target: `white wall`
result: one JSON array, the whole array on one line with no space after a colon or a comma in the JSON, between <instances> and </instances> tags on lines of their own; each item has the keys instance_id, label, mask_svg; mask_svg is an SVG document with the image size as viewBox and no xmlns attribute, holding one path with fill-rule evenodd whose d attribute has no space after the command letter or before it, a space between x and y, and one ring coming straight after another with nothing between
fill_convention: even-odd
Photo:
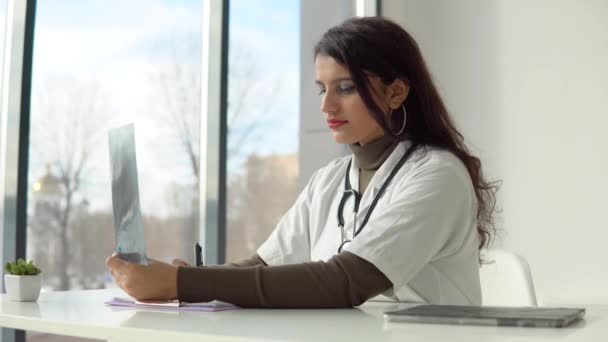
<instances>
[{"instance_id":1,"label":"white wall","mask_svg":"<svg viewBox=\"0 0 608 342\"><path fill-rule=\"evenodd\" d=\"M306 184L314 171L325 165L331 160L346 153L346 146L335 143L332 135L325 122L320 109L320 98L318 94L318 88L315 83L315 70L313 58L313 48L324 32L330 28L355 14L354 0L301 0L300 5L301 10L300 57L300 110L299 175L300 189Z\"/></svg>"},{"instance_id":2,"label":"white wall","mask_svg":"<svg viewBox=\"0 0 608 342\"><path fill-rule=\"evenodd\" d=\"M545 304L573 304L608 303L608 226L606 214L608 207L608 80L608 1L600 0L458 0L384 0L383 12L404 26L417 40L445 99L459 126L476 151L481 154L486 171L504 181L500 196L503 211L501 223L504 230L498 245L521 254L530 262L540 301Z\"/></svg>"}]
</instances>

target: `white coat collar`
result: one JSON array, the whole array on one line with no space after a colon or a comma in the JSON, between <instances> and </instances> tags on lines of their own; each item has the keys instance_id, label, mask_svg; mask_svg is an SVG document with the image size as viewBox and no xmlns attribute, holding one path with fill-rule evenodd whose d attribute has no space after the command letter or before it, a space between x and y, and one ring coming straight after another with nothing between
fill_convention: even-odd
<instances>
[{"instance_id":1,"label":"white coat collar","mask_svg":"<svg viewBox=\"0 0 608 342\"><path fill-rule=\"evenodd\" d=\"M396 165L406 152L412 143L409 139L398 144L390 155L373 176L367 189L362 198L359 209L360 214L365 212L380 189ZM349 173L351 187L357 191L359 191L359 169L355 167L352 162ZM341 193L344 189L343 184L340 188L339 187Z\"/></svg>"}]
</instances>

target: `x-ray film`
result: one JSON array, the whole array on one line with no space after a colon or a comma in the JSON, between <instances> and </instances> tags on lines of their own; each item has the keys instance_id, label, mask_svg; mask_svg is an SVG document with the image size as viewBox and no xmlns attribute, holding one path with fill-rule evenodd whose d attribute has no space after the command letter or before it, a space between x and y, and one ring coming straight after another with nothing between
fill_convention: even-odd
<instances>
[{"instance_id":1,"label":"x-ray film","mask_svg":"<svg viewBox=\"0 0 608 342\"><path fill-rule=\"evenodd\" d=\"M116 250L121 259L140 264L147 265L148 263L145 251L144 231L140 208L134 132L133 123L109 131L109 144L112 185L112 199L116 246Z\"/></svg>"}]
</instances>

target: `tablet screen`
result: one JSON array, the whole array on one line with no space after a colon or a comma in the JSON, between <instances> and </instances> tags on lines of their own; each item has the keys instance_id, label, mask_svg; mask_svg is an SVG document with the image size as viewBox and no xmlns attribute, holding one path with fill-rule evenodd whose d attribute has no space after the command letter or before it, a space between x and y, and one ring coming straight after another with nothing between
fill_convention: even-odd
<instances>
[{"instance_id":1,"label":"tablet screen","mask_svg":"<svg viewBox=\"0 0 608 342\"><path fill-rule=\"evenodd\" d=\"M549 326L558 327L565 326L583 316L585 309L579 308L524 307L497 307L442 305L420 305L411 308L385 313L386 317L393 320L464 324L484 324L501 325L524 326Z\"/></svg>"}]
</instances>

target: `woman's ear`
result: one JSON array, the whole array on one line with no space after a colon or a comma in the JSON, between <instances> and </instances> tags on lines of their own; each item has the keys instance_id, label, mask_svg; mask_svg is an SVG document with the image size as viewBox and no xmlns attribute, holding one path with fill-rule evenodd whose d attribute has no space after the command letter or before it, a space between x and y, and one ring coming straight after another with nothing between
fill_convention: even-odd
<instances>
[{"instance_id":1,"label":"woman's ear","mask_svg":"<svg viewBox=\"0 0 608 342\"><path fill-rule=\"evenodd\" d=\"M406 81L402 79L397 79L387 86L386 97L387 95L387 101L391 109L396 109L400 107L407 97L409 93L410 87Z\"/></svg>"}]
</instances>

